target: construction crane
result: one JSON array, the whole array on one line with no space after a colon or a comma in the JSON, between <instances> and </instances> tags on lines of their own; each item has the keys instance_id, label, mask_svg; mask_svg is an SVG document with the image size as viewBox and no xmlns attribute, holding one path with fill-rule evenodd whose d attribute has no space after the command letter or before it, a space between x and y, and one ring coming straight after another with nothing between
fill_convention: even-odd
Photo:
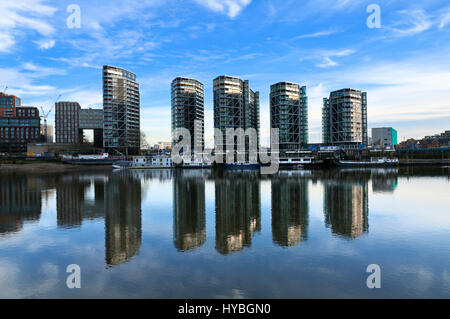
<instances>
[{"instance_id":1,"label":"construction crane","mask_svg":"<svg viewBox=\"0 0 450 319\"><path fill-rule=\"evenodd\" d=\"M6 91L8 88L6 85L3 91L3 94L6 94Z\"/></svg>"},{"instance_id":2,"label":"construction crane","mask_svg":"<svg viewBox=\"0 0 450 319\"><path fill-rule=\"evenodd\" d=\"M50 108L48 112L45 112L42 106L41 105L42 114L41 118L43 118L44 122L44 139L46 143L47 141L47 122L48 116L52 110L55 104L57 103L61 96L61 94L59 94L53 105Z\"/></svg>"}]
</instances>

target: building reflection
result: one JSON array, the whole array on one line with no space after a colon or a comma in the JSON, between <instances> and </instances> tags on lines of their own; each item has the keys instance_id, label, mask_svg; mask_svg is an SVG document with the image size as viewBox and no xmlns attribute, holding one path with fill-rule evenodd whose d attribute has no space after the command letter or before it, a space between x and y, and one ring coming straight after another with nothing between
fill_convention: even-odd
<instances>
[{"instance_id":1,"label":"building reflection","mask_svg":"<svg viewBox=\"0 0 450 319\"><path fill-rule=\"evenodd\" d=\"M174 174L173 190L174 224L174 245L178 251L187 251L203 245L206 239L205 204L205 181L202 170L177 170Z\"/></svg>"},{"instance_id":2,"label":"building reflection","mask_svg":"<svg viewBox=\"0 0 450 319\"><path fill-rule=\"evenodd\" d=\"M364 172L352 171L347 173L343 171L332 172L330 180L324 180L324 206L325 222L327 227L331 228L333 233L344 237L353 239L358 237L367 232L369 227L368 220L368 181L370 178L370 172Z\"/></svg>"},{"instance_id":3,"label":"building reflection","mask_svg":"<svg viewBox=\"0 0 450 319\"><path fill-rule=\"evenodd\" d=\"M307 235L309 219L308 216L309 211L308 192L308 179L295 178L283 176L275 177L271 180L272 225L272 235L274 243L284 247L293 246L307 239Z\"/></svg>"},{"instance_id":4,"label":"building reflection","mask_svg":"<svg viewBox=\"0 0 450 319\"><path fill-rule=\"evenodd\" d=\"M392 169L387 169L373 170L371 175L372 183L372 188L373 192L382 193L393 193L397 187L398 183L398 171L397 167Z\"/></svg>"},{"instance_id":5,"label":"building reflection","mask_svg":"<svg viewBox=\"0 0 450 319\"><path fill-rule=\"evenodd\" d=\"M136 179L131 175L126 172L120 172L114 175L104 187L104 204L105 226L105 245L106 263L109 265L115 265L123 263L127 261L132 257L138 255L141 246L142 234L141 207L142 196L141 193L141 183L140 179Z\"/></svg>"},{"instance_id":6,"label":"building reflection","mask_svg":"<svg viewBox=\"0 0 450 319\"><path fill-rule=\"evenodd\" d=\"M41 214L41 192L38 186L34 184L34 179L24 176L15 176L12 178L8 178L4 177L0 178L0 235L16 232L20 231L23 227L25 222L35 222L39 221Z\"/></svg>"},{"instance_id":7,"label":"building reflection","mask_svg":"<svg viewBox=\"0 0 450 319\"><path fill-rule=\"evenodd\" d=\"M85 177L81 175L68 175L61 178L56 185L56 196L57 218L57 227L68 228L81 227L83 219L96 219L104 217L104 186L107 179L105 175ZM92 190L93 187L94 199L90 200L86 198L88 191Z\"/></svg>"},{"instance_id":8,"label":"building reflection","mask_svg":"<svg viewBox=\"0 0 450 319\"><path fill-rule=\"evenodd\" d=\"M252 236L255 232L261 231L260 181L258 176L246 175L233 175L229 174L223 178L216 178L215 183L216 232L216 250L223 255L242 250L245 246L250 247Z\"/></svg>"}]
</instances>

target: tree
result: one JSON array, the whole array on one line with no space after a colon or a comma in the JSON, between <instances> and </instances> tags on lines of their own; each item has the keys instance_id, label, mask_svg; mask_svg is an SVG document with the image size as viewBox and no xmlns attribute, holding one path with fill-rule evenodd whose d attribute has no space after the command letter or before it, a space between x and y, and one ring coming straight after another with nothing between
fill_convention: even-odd
<instances>
[{"instance_id":1,"label":"tree","mask_svg":"<svg viewBox=\"0 0 450 319\"><path fill-rule=\"evenodd\" d=\"M149 148L149 144L147 140L147 138L145 132L141 131L140 132L140 148L143 149L147 149Z\"/></svg>"}]
</instances>

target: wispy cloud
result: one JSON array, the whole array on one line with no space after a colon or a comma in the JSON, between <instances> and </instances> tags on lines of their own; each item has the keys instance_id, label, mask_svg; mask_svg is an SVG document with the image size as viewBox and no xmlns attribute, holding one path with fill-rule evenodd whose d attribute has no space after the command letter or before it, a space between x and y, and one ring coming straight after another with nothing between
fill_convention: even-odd
<instances>
[{"instance_id":1,"label":"wispy cloud","mask_svg":"<svg viewBox=\"0 0 450 319\"><path fill-rule=\"evenodd\" d=\"M50 76L63 75L67 72L62 69L38 66L31 62L27 62L18 67L0 68L0 83L6 83L8 86L8 90L13 94L21 96L40 96L50 94L54 94L55 90L54 86L46 84L40 84L42 80Z\"/></svg>"},{"instance_id":2,"label":"wispy cloud","mask_svg":"<svg viewBox=\"0 0 450 319\"><path fill-rule=\"evenodd\" d=\"M293 38L290 40L296 40L300 39L313 38L319 37L326 36L334 34L338 32L337 30L328 30L324 31L321 31L309 34L300 35Z\"/></svg>"},{"instance_id":3,"label":"wispy cloud","mask_svg":"<svg viewBox=\"0 0 450 319\"><path fill-rule=\"evenodd\" d=\"M449 8L448 12L444 13L440 18L439 28L441 29L448 25L450 22L450 10Z\"/></svg>"},{"instance_id":4,"label":"wispy cloud","mask_svg":"<svg viewBox=\"0 0 450 319\"><path fill-rule=\"evenodd\" d=\"M227 14L230 18L234 18L240 14L242 10L250 4L252 0L194 0L198 3L216 12L221 12Z\"/></svg>"},{"instance_id":5,"label":"wispy cloud","mask_svg":"<svg viewBox=\"0 0 450 319\"><path fill-rule=\"evenodd\" d=\"M40 40L38 41L34 41L34 43L38 45L39 48L43 50L47 50L53 48L55 45L56 41L54 40Z\"/></svg>"},{"instance_id":6,"label":"wispy cloud","mask_svg":"<svg viewBox=\"0 0 450 319\"><path fill-rule=\"evenodd\" d=\"M16 43L15 37L18 30L35 31L44 36L48 36L54 33L55 29L48 21L49 17L53 16L57 9L46 4L47 0L2 0L0 3L0 12L1 16L0 23L0 52L9 52Z\"/></svg>"},{"instance_id":7,"label":"wispy cloud","mask_svg":"<svg viewBox=\"0 0 450 319\"><path fill-rule=\"evenodd\" d=\"M10 48L15 44L15 41L12 35L6 32L0 32L0 52L9 52Z\"/></svg>"},{"instance_id":8,"label":"wispy cloud","mask_svg":"<svg viewBox=\"0 0 450 319\"><path fill-rule=\"evenodd\" d=\"M395 23L391 26L387 28L391 30L397 35L400 36L409 36L418 34L428 30L432 27L433 23L432 19L425 11L421 10L402 10L398 12L401 16L398 22Z\"/></svg>"},{"instance_id":9,"label":"wispy cloud","mask_svg":"<svg viewBox=\"0 0 450 319\"><path fill-rule=\"evenodd\" d=\"M350 49L344 49L346 50L332 51L325 51L321 53L320 54L322 59L321 63L316 64L317 67L324 68L333 67L338 65L339 64L330 58L335 57L343 57L348 56L355 53L357 51Z\"/></svg>"}]
</instances>

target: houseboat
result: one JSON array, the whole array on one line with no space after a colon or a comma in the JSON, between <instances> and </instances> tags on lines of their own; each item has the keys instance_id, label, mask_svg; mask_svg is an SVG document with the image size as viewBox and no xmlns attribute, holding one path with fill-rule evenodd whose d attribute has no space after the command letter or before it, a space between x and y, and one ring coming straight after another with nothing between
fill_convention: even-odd
<instances>
[{"instance_id":1,"label":"houseboat","mask_svg":"<svg viewBox=\"0 0 450 319\"><path fill-rule=\"evenodd\" d=\"M173 164L172 160L170 156L159 155L151 157L143 156L134 156L131 161L123 161L117 162L113 164L113 168L120 169L154 169L169 168L173 168Z\"/></svg>"},{"instance_id":2,"label":"houseboat","mask_svg":"<svg viewBox=\"0 0 450 319\"><path fill-rule=\"evenodd\" d=\"M77 165L111 165L118 161L125 160L125 157L111 156L107 153L100 153L102 154L84 155L80 155L76 157L70 156L64 156L60 159L62 163Z\"/></svg>"},{"instance_id":3,"label":"houseboat","mask_svg":"<svg viewBox=\"0 0 450 319\"><path fill-rule=\"evenodd\" d=\"M371 158L371 160L369 161L362 161L342 160L338 160L334 163L340 167L387 167L398 166L399 162L397 158L390 159L388 158Z\"/></svg>"}]
</instances>

